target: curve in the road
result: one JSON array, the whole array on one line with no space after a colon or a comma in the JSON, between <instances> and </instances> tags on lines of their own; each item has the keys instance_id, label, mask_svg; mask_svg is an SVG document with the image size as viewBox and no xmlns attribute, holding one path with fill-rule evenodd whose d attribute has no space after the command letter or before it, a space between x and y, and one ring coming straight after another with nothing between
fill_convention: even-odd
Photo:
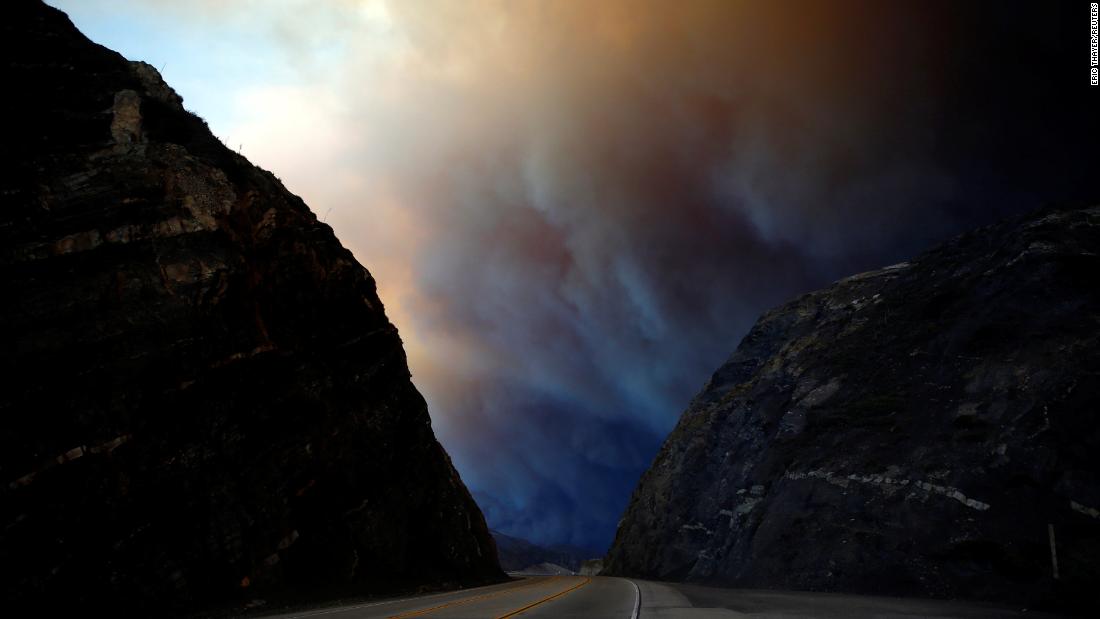
<instances>
[{"instance_id":1,"label":"curve in the road","mask_svg":"<svg viewBox=\"0 0 1100 619\"><path fill-rule=\"evenodd\" d=\"M639 587L637 583L632 580L628 580L635 590L635 600L632 613L631 615L631 619L638 619L640 611L641 599L641 592Z\"/></svg>"}]
</instances>

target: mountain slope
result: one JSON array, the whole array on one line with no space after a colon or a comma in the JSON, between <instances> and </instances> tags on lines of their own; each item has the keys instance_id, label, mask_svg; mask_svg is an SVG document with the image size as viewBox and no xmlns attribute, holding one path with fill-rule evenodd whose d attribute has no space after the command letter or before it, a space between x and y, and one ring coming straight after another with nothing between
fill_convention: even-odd
<instances>
[{"instance_id":1,"label":"mountain slope","mask_svg":"<svg viewBox=\"0 0 1100 619\"><path fill-rule=\"evenodd\" d=\"M561 566L575 572L580 568L582 562L594 554L599 554L578 547L562 545L543 547L524 539L507 535L495 530L490 530L497 548L501 567L508 571L519 571L525 568L542 563L548 563Z\"/></svg>"},{"instance_id":2,"label":"mountain slope","mask_svg":"<svg viewBox=\"0 0 1100 619\"><path fill-rule=\"evenodd\" d=\"M966 234L909 262L851 277L764 314L730 358L690 404L635 491L608 556L608 573L746 586L1031 600L1086 594L1100 583L1100 436L1096 404L1100 399L1100 207L1050 210ZM1053 581L1049 526L1054 532L1061 580Z\"/></svg>"},{"instance_id":3,"label":"mountain slope","mask_svg":"<svg viewBox=\"0 0 1100 619\"><path fill-rule=\"evenodd\" d=\"M434 435L424 401L412 384L398 332L387 319L370 275L301 201L274 177L223 146L149 65L130 61L85 39L61 13L37 1L18 0L2 6L4 147L0 181L0 340L4 348L0 402L5 428L0 440L0 600L7 610L25 604L89 609L110 602L117 611L155 606L158 612L247 597L254 591L346 583L363 592L502 577L484 519Z\"/></svg>"}]
</instances>

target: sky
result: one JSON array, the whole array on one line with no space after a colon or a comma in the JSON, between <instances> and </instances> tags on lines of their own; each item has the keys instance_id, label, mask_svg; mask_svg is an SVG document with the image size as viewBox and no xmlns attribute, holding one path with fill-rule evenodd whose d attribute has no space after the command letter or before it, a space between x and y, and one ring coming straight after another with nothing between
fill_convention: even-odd
<instances>
[{"instance_id":1,"label":"sky","mask_svg":"<svg viewBox=\"0 0 1100 619\"><path fill-rule=\"evenodd\" d=\"M401 330L415 384L427 398L435 431L495 529L543 544L574 544L601 553L610 542L632 490L686 405L764 310L849 274L898 262L964 230L1048 204L1097 199L1098 90L1088 86L1088 3L819 2L492 0L51 0L92 40L154 66L223 141L278 177L309 204L375 277L389 317Z\"/></svg>"}]
</instances>

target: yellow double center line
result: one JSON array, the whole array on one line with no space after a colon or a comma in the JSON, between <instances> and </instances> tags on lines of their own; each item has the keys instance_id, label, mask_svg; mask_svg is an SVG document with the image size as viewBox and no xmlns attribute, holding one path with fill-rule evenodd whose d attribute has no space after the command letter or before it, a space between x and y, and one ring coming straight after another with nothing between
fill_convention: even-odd
<instances>
[{"instance_id":1,"label":"yellow double center line","mask_svg":"<svg viewBox=\"0 0 1100 619\"><path fill-rule=\"evenodd\" d=\"M464 605L505 595L526 587L547 582L543 580L535 580L530 582L492 592L460 599L432 607L407 612L389 617L388 619L405 619L429 614L443 609ZM588 584L592 580L586 576L584 581L566 589L552 594L527 605L499 616L495 619L507 619L520 614L535 607L565 595Z\"/></svg>"},{"instance_id":2,"label":"yellow double center line","mask_svg":"<svg viewBox=\"0 0 1100 619\"><path fill-rule=\"evenodd\" d=\"M569 588L544 598L521 608L499 616L495 619L506 619L524 612L532 608L567 594L586 585L591 582L591 578L585 576L585 580L580 583Z\"/></svg>"},{"instance_id":3,"label":"yellow double center line","mask_svg":"<svg viewBox=\"0 0 1100 619\"><path fill-rule=\"evenodd\" d=\"M403 613L391 616L387 619L404 619L429 614L445 608L464 605L474 602L493 598L513 592L520 589L545 582L539 579L528 582L487 593L459 599L432 607Z\"/></svg>"}]
</instances>

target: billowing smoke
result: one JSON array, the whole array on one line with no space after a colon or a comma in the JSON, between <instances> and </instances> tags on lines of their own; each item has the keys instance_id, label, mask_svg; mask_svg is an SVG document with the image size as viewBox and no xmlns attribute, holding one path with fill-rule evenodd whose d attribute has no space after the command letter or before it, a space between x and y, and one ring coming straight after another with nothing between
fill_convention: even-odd
<instances>
[{"instance_id":1,"label":"billowing smoke","mask_svg":"<svg viewBox=\"0 0 1100 619\"><path fill-rule=\"evenodd\" d=\"M606 547L636 481L684 406L765 308L852 272L896 262L959 230L1053 200L1082 197L1096 159L1084 146L1098 134L1073 53L1070 33L1076 17L1051 6L967 5L953 3L660 1L348 2L211 3L205 18L242 21L278 40L296 80L250 91L237 99L239 121L229 131L255 162L275 170L328 221L375 275L391 316L402 330L416 382L428 398L437 432L496 529L539 541Z\"/></svg>"}]
</instances>

